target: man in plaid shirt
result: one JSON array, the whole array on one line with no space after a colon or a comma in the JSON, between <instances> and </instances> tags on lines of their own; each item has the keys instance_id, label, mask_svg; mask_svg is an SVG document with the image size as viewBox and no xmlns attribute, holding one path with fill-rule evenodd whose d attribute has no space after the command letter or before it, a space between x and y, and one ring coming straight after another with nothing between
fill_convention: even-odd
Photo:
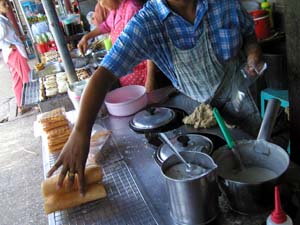
<instances>
[{"instance_id":1,"label":"man in plaid shirt","mask_svg":"<svg viewBox=\"0 0 300 225\"><path fill-rule=\"evenodd\" d=\"M254 68L258 68L262 65L260 48L256 41L252 19L241 6L239 0L150 0L144 6L130 21L116 42L92 77L86 89L82 99L79 117L70 137L54 167L49 172L50 176L58 167L63 166L58 184L60 186L68 171L78 173L80 181L80 191L84 194L83 173L89 149L89 143L90 133L98 111L109 88L116 79L128 73L136 65L143 60L148 59L152 60L168 78L179 91L197 101L208 103L218 108L227 121L241 125L255 136L261 122L258 110L251 96L247 93L238 110L233 109L232 99L236 92L237 85L241 80L240 68L244 60L248 65L249 73L255 76Z\"/></svg>"}]
</instances>

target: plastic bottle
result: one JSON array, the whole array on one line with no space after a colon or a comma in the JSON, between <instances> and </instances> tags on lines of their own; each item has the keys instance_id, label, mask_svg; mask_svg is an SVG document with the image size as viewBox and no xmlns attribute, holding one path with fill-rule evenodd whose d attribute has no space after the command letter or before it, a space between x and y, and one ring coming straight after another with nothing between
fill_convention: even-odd
<instances>
[{"instance_id":1,"label":"plastic bottle","mask_svg":"<svg viewBox=\"0 0 300 225\"><path fill-rule=\"evenodd\" d=\"M275 194L274 192L275 198L275 208L269 217L267 218L266 225L293 225L293 223L290 217L282 210L281 205L279 187L277 186L275 186Z\"/></svg>"},{"instance_id":2,"label":"plastic bottle","mask_svg":"<svg viewBox=\"0 0 300 225\"><path fill-rule=\"evenodd\" d=\"M262 0L261 5L261 9L265 10L269 12L269 16L270 24L271 29L274 28L273 15L272 11L271 4L270 2L266 0Z\"/></svg>"}]
</instances>

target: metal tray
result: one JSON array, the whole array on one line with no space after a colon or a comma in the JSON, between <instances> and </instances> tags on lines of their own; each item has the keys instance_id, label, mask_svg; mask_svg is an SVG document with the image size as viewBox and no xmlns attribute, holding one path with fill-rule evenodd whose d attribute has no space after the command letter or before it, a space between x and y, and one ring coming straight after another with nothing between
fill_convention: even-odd
<instances>
[{"instance_id":1,"label":"metal tray","mask_svg":"<svg viewBox=\"0 0 300 225\"><path fill-rule=\"evenodd\" d=\"M31 75L31 79L32 81L37 80L42 77L52 74L55 74L60 72L64 72L64 69L62 63L58 62L50 62L46 64L44 69L40 71L34 71L34 69Z\"/></svg>"},{"instance_id":2,"label":"metal tray","mask_svg":"<svg viewBox=\"0 0 300 225\"><path fill-rule=\"evenodd\" d=\"M53 224L57 225L64 224L70 224L85 225L89 224L106 225L123 225L127 224L134 225L153 225L158 224L138 188L125 162L123 161L119 161L108 167L103 167L104 177L103 182L107 192L107 197L103 199L98 200L76 207L62 211L58 211L49 215L48 220L50 225Z\"/></svg>"},{"instance_id":3,"label":"metal tray","mask_svg":"<svg viewBox=\"0 0 300 225\"><path fill-rule=\"evenodd\" d=\"M158 224L148 206L134 180L132 175L124 161L120 161L105 167L103 169L104 176L103 183L107 192L107 197L103 199L98 200L65 210L52 213L48 215L48 219L49 225L56 224L54 225L63 224L82 224L86 225L88 224L109 225L128 224L133 225L137 224L142 225L151 224Z\"/></svg>"},{"instance_id":4,"label":"metal tray","mask_svg":"<svg viewBox=\"0 0 300 225\"><path fill-rule=\"evenodd\" d=\"M39 82L40 81L36 80L24 84L23 86L22 95L22 106L27 106L36 105L39 101Z\"/></svg>"},{"instance_id":5,"label":"metal tray","mask_svg":"<svg viewBox=\"0 0 300 225\"><path fill-rule=\"evenodd\" d=\"M107 198L102 199L87 203L80 206L61 211L57 211L48 215L48 221L49 225L73 224L80 225L124 225L128 224L133 225L155 225L159 224L155 218L151 210L153 207L146 202L134 178L134 176L121 155L115 148L115 143L111 138L105 148L101 150L104 158L103 158L106 163L102 165L103 169L103 183L107 192ZM43 156L44 176L52 165L53 166L59 154L52 154L47 151L45 138L43 138Z\"/></svg>"}]
</instances>

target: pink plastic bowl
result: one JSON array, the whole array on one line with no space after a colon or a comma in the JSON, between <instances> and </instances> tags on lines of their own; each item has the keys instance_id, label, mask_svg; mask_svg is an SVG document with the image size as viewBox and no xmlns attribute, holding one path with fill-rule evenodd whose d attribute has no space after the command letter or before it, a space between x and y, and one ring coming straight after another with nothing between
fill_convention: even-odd
<instances>
[{"instance_id":1,"label":"pink plastic bowl","mask_svg":"<svg viewBox=\"0 0 300 225\"><path fill-rule=\"evenodd\" d=\"M117 116L127 116L131 115L135 113L146 106L147 104L147 97L146 90L144 86L136 85L129 85L131 86L127 86L116 89L112 91L107 94L104 101L109 113L112 115Z\"/></svg>"}]
</instances>

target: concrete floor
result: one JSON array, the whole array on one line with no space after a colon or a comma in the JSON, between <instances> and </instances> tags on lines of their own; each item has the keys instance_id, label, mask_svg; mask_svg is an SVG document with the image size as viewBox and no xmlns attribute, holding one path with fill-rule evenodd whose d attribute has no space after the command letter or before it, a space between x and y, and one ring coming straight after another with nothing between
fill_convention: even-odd
<instances>
[{"instance_id":1,"label":"concrete floor","mask_svg":"<svg viewBox=\"0 0 300 225\"><path fill-rule=\"evenodd\" d=\"M7 66L3 61L2 56L0 52L0 121L7 118L7 122L0 123L0 213L0 225L40 225L47 224L47 217L43 211L43 200L41 196L40 185L43 179L43 174L41 148L41 142L39 138L34 137L33 132L33 123L36 119L37 112L33 110L21 116L15 116L16 105L12 88L12 81ZM29 60L30 67L35 64L35 60Z\"/></svg>"}]
</instances>

